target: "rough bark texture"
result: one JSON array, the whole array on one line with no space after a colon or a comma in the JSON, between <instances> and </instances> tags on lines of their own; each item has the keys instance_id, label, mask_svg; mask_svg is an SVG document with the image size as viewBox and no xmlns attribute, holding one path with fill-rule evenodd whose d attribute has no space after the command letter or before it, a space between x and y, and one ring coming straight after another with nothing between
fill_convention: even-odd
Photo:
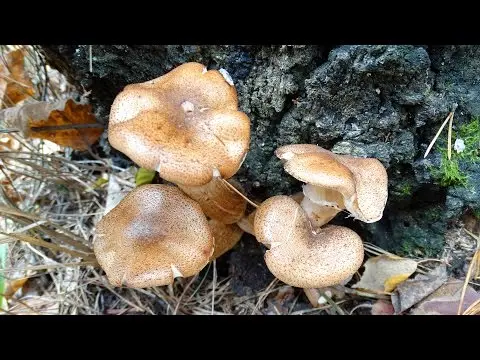
<instances>
[{"instance_id":1,"label":"rough bark texture","mask_svg":"<svg viewBox=\"0 0 480 360\"><path fill-rule=\"evenodd\" d=\"M126 84L145 81L160 76L183 62L198 61L212 68L225 68L233 77L239 96L241 110L248 114L252 123L252 138L250 150L245 162L237 176L252 197L263 199L274 194L289 194L300 190L300 183L284 172L281 164L273 153L278 146L294 143L313 143L342 154L376 157L387 167L390 180L388 205L382 220L373 224L363 224L338 216L335 222L346 223L360 233L363 238L391 250L420 250L429 257L442 251L445 231L450 221L456 217L468 206L476 209L480 195L480 167L474 163L461 163L461 168L470 178L468 187L439 187L428 168L439 166L440 157L435 148L427 159L422 159L426 148L455 102L459 104L454 118L457 126L480 114L480 46L340 46L331 48L322 46L123 46L93 46L93 73L89 72L88 46L63 46L43 46L49 62L87 90L92 90L91 101L99 118L107 123L110 104ZM125 158L110 148L104 138L103 148L119 161Z\"/></svg>"}]
</instances>

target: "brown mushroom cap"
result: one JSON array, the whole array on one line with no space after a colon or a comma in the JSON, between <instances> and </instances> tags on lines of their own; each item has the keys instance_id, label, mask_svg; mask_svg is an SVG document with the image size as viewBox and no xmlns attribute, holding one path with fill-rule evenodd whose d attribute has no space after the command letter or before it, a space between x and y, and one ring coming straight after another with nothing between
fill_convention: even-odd
<instances>
[{"instance_id":1,"label":"brown mushroom cap","mask_svg":"<svg viewBox=\"0 0 480 360\"><path fill-rule=\"evenodd\" d=\"M100 266L104 269L111 284L115 286L125 286L139 288L172 284L175 277L180 276L187 277L198 273L208 262L214 250L214 240L208 222L199 205L175 187L166 185L150 184L136 188L132 191L96 225L94 251Z\"/></svg>"},{"instance_id":2,"label":"brown mushroom cap","mask_svg":"<svg viewBox=\"0 0 480 360\"><path fill-rule=\"evenodd\" d=\"M358 235L348 228L337 226L327 226L315 232L312 231L311 225L302 207L288 196L275 196L262 203L256 212L254 227L257 239L271 249L265 253L265 260L268 268L277 278L289 285L304 288L319 288L334 285L339 283L356 272L362 264L364 254L362 241Z\"/></svg>"},{"instance_id":3,"label":"brown mushroom cap","mask_svg":"<svg viewBox=\"0 0 480 360\"><path fill-rule=\"evenodd\" d=\"M368 158L358 158L346 155L338 155L315 145L305 144L289 145L281 147L276 150L276 155L284 161L284 168L289 174L306 183L332 191L340 193L343 197L343 204L338 201L337 205L340 209L345 208L356 218L366 222L376 222L382 217L388 195L388 178L386 170L378 159ZM319 204L321 197L315 198L305 194L311 200ZM330 192L326 193L330 199L334 199L335 195Z\"/></svg>"},{"instance_id":4,"label":"brown mushroom cap","mask_svg":"<svg viewBox=\"0 0 480 360\"><path fill-rule=\"evenodd\" d=\"M250 138L250 120L243 112L238 111L238 102L235 88L219 71L213 70L206 71L206 67L198 63L184 63L163 76L147 82L129 85L117 96L112 106L109 121L108 138L113 147L124 153L140 166L152 170L157 170L162 178L177 184L198 186L208 183L216 170L224 178L229 178L237 172L247 154Z\"/></svg>"},{"instance_id":5,"label":"brown mushroom cap","mask_svg":"<svg viewBox=\"0 0 480 360\"><path fill-rule=\"evenodd\" d=\"M254 229L254 221L256 213L256 209L248 215L241 218L237 223L237 224L243 231L255 236ZM301 204L305 197L303 193L304 192L298 192L290 196L291 198L299 204Z\"/></svg>"},{"instance_id":6,"label":"brown mushroom cap","mask_svg":"<svg viewBox=\"0 0 480 360\"><path fill-rule=\"evenodd\" d=\"M225 224L232 224L240 220L243 216L245 212L247 204L246 200L224 183L222 179L215 177L209 183L199 186L190 186L178 185L180 189L184 192L191 198L199 203L206 216L215 219ZM240 184L232 179L228 182L241 191L242 189Z\"/></svg>"},{"instance_id":7,"label":"brown mushroom cap","mask_svg":"<svg viewBox=\"0 0 480 360\"><path fill-rule=\"evenodd\" d=\"M215 259L219 257L229 250L233 248L243 235L243 230L239 228L236 224L225 224L221 222L214 219L209 219L209 225L213 235L214 236L215 248L214 252L211 257L211 260Z\"/></svg>"}]
</instances>

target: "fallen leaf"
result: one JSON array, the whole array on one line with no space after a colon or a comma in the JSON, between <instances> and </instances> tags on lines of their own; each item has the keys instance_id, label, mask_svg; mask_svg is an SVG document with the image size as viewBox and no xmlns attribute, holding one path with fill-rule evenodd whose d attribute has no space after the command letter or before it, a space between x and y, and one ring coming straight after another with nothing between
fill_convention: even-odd
<instances>
[{"instance_id":1,"label":"fallen leaf","mask_svg":"<svg viewBox=\"0 0 480 360\"><path fill-rule=\"evenodd\" d=\"M393 306L391 302L383 300L377 300L373 305L371 310L371 314L374 315L394 315L395 311Z\"/></svg>"},{"instance_id":2,"label":"fallen leaf","mask_svg":"<svg viewBox=\"0 0 480 360\"><path fill-rule=\"evenodd\" d=\"M30 131L29 136L48 140L60 145L70 147L77 150L86 150L91 145L96 142L103 132L103 128L97 127L90 127L87 125L98 125L94 116L91 112L91 106L83 104L76 104L73 100L69 99L66 103L64 110L53 110L49 115L48 120L30 120L28 125ZM80 127L77 128L68 128L73 125ZM49 126L52 129L48 130Z\"/></svg>"},{"instance_id":3,"label":"fallen leaf","mask_svg":"<svg viewBox=\"0 0 480 360\"><path fill-rule=\"evenodd\" d=\"M96 189L101 187L105 184L108 184L109 180L107 178L101 177L94 182L94 184L93 188Z\"/></svg>"},{"instance_id":4,"label":"fallen leaf","mask_svg":"<svg viewBox=\"0 0 480 360\"><path fill-rule=\"evenodd\" d=\"M25 278L15 279L7 282L7 285L5 290L4 295L6 298L10 298L12 296L20 289L25 285L29 278L27 277Z\"/></svg>"},{"instance_id":5,"label":"fallen leaf","mask_svg":"<svg viewBox=\"0 0 480 360\"><path fill-rule=\"evenodd\" d=\"M5 109L0 111L0 124L7 129L18 129L27 137L39 138L51 141L59 145L72 147L77 150L86 150L91 145L96 142L103 132L103 126L97 123L94 116L91 112L91 105L77 104L71 99L51 103L45 102L36 102Z\"/></svg>"},{"instance_id":6,"label":"fallen leaf","mask_svg":"<svg viewBox=\"0 0 480 360\"><path fill-rule=\"evenodd\" d=\"M359 282L353 285L352 288L357 288L364 291L380 294L389 293L395 289L397 285L403 282L412 274L416 271L417 263L413 260L386 254L384 254L379 256L373 257L367 260L364 265L365 270Z\"/></svg>"},{"instance_id":7,"label":"fallen leaf","mask_svg":"<svg viewBox=\"0 0 480 360\"><path fill-rule=\"evenodd\" d=\"M135 183L137 187L145 184L150 184L153 180L156 174L156 171L150 170L143 168L139 168L135 175Z\"/></svg>"},{"instance_id":8,"label":"fallen leaf","mask_svg":"<svg viewBox=\"0 0 480 360\"><path fill-rule=\"evenodd\" d=\"M5 67L8 71L5 76L5 71L0 71L0 75L7 83L2 99L8 104L14 105L30 96L34 95L35 92L32 81L26 73L24 67L24 62L25 50L20 49L9 52L5 57L7 63Z\"/></svg>"},{"instance_id":9,"label":"fallen leaf","mask_svg":"<svg viewBox=\"0 0 480 360\"><path fill-rule=\"evenodd\" d=\"M444 284L418 304L410 313L414 315L456 315L458 310L459 304L464 283L463 281L453 280ZM471 287L467 286L462 309L462 313L471 305L476 301L480 299L480 294Z\"/></svg>"},{"instance_id":10,"label":"fallen leaf","mask_svg":"<svg viewBox=\"0 0 480 360\"><path fill-rule=\"evenodd\" d=\"M408 280L397 286L397 290L393 293L391 298L396 314L402 313L425 298L436 290L446 282L448 278L445 264L441 264L432 270L426 275L420 274L413 279Z\"/></svg>"},{"instance_id":11,"label":"fallen leaf","mask_svg":"<svg viewBox=\"0 0 480 360\"><path fill-rule=\"evenodd\" d=\"M0 63L0 109L3 107L4 103L4 101L3 100L6 92L7 84L6 78L8 74L8 73L5 67Z\"/></svg>"}]
</instances>

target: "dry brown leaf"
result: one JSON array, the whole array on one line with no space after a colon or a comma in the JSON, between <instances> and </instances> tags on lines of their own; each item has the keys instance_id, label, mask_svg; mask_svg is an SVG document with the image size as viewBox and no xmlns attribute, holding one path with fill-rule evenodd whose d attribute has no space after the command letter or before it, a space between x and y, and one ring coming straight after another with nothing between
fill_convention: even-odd
<instances>
[{"instance_id":1,"label":"dry brown leaf","mask_svg":"<svg viewBox=\"0 0 480 360\"><path fill-rule=\"evenodd\" d=\"M446 282L448 278L445 264L441 264L432 270L426 275L420 274L413 279L408 280L399 285L396 290L392 295L391 300L397 314L401 313L413 306L435 291Z\"/></svg>"},{"instance_id":2,"label":"dry brown leaf","mask_svg":"<svg viewBox=\"0 0 480 360\"><path fill-rule=\"evenodd\" d=\"M7 282L7 285L4 294L5 297L8 298L14 295L19 289L23 288L23 287L29 279L27 276L26 278L22 278L13 280Z\"/></svg>"},{"instance_id":3,"label":"dry brown leaf","mask_svg":"<svg viewBox=\"0 0 480 360\"><path fill-rule=\"evenodd\" d=\"M36 102L5 109L0 111L0 124L4 127L10 129L17 129L23 132L26 137L33 137L49 140L59 145L71 147L78 150L85 150L99 138L103 132L103 127L95 121L95 116L91 113L91 109L90 105L76 104L73 100L69 99L52 103L44 102Z\"/></svg>"},{"instance_id":4,"label":"dry brown leaf","mask_svg":"<svg viewBox=\"0 0 480 360\"><path fill-rule=\"evenodd\" d=\"M414 315L456 315L458 310L461 295L463 286L463 281L453 280L444 284L421 302L410 312ZM476 301L480 299L480 294L475 291L472 287L468 286L465 295L462 309L462 313Z\"/></svg>"},{"instance_id":5,"label":"dry brown leaf","mask_svg":"<svg viewBox=\"0 0 480 360\"><path fill-rule=\"evenodd\" d=\"M5 71L0 71L0 76L2 75L3 79L6 80L7 84L3 99L8 105L14 105L30 96L34 95L35 92L32 81L26 73L24 67L25 50L20 49L9 52L5 57L7 62L6 67L8 71L5 76Z\"/></svg>"},{"instance_id":6,"label":"dry brown leaf","mask_svg":"<svg viewBox=\"0 0 480 360\"><path fill-rule=\"evenodd\" d=\"M3 106L3 101L5 94L7 86L6 76L7 78L8 74L8 73L4 65L0 62L0 110Z\"/></svg>"},{"instance_id":7,"label":"dry brown leaf","mask_svg":"<svg viewBox=\"0 0 480 360\"><path fill-rule=\"evenodd\" d=\"M61 100L53 103L47 102L33 102L1 110L0 111L0 125L9 129L17 129L27 135L29 131L29 120L40 120L47 119L53 110L62 110L65 108L66 100Z\"/></svg>"},{"instance_id":8,"label":"dry brown leaf","mask_svg":"<svg viewBox=\"0 0 480 360\"><path fill-rule=\"evenodd\" d=\"M91 105L77 104L69 98L66 103L64 110L53 110L49 115L48 120L30 120L28 125L30 130L30 137L40 138L51 141L57 144L79 150L86 150L91 145L96 142L103 132L103 129L98 127L73 128L49 130L45 131L34 131L44 127L67 127L70 125L86 125L88 124L97 125L95 117L91 112Z\"/></svg>"},{"instance_id":9,"label":"dry brown leaf","mask_svg":"<svg viewBox=\"0 0 480 360\"><path fill-rule=\"evenodd\" d=\"M380 294L388 293L394 290L397 286L399 284L403 282L412 274L416 271L417 263L413 260L386 254L385 254L368 259L364 265L365 269L359 282L353 285L352 288L357 288L363 291Z\"/></svg>"}]
</instances>

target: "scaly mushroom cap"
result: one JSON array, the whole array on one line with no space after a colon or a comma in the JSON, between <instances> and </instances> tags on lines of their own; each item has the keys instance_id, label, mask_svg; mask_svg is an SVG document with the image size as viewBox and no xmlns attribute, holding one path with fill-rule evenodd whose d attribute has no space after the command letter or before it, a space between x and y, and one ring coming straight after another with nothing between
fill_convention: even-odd
<instances>
[{"instance_id":1,"label":"scaly mushroom cap","mask_svg":"<svg viewBox=\"0 0 480 360\"><path fill-rule=\"evenodd\" d=\"M216 70L208 70L200 63L184 63L163 76L147 82L129 85L117 96L111 108L108 133L109 141L113 147L127 155L136 163L142 167L159 172L161 177L177 184L198 186L210 182L215 170L224 178L229 178L237 172L247 154L250 138L250 120L244 113L239 111L236 91L228 75Z\"/></svg>"},{"instance_id":2,"label":"scaly mushroom cap","mask_svg":"<svg viewBox=\"0 0 480 360\"><path fill-rule=\"evenodd\" d=\"M189 197L198 202L205 214L209 217L217 220L225 224L232 224L240 220L243 216L245 212L247 204L246 200L224 183L224 181L218 177L214 177L209 183L199 186L190 186L178 185L181 190L186 193ZM241 191L241 184L231 179L227 181Z\"/></svg>"},{"instance_id":3,"label":"scaly mushroom cap","mask_svg":"<svg viewBox=\"0 0 480 360\"><path fill-rule=\"evenodd\" d=\"M172 284L175 277L187 277L198 273L208 262L214 250L214 239L207 220L199 205L175 187L166 185L150 184L136 188L132 191L97 224L94 245L95 255L100 265L105 271L109 280L112 285L139 288Z\"/></svg>"},{"instance_id":4,"label":"scaly mushroom cap","mask_svg":"<svg viewBox=\"0 0 480 360\"><path fill-rule=\"evenodd\" d=\"M314 232L304 211L299 204L287 196L275 196L263 202L257 210L254 223L254 228L257 239L271 249L265 253L265 260L268 268L277 278L289 285L304 288L319 288L334 285L339 283L356 272L362 264L364 254L362 241L358 235L348 228L331 225Z\"/></svg>"},{"instance_id":5,"label":"scaly mushroom cap","mask_svg":"<svg viewBox=\"0 0 480 360\"><path fill-rule=\"evenodd\" d=\"M243 235L243 230L235 224L225 224L221 222L214 219L209 219L209 225L211 230L214 237L215 248L214 252L211 257L211 260L215 259L219 257L229 250L233 248Z\"/></svg>"},{"instance_id":6,"label":"scaly mushroom cap","mask_svg":"<svg viewBox=\"0 0 480 360\"><path fill-rule=\"evenodd\" d=\"M338 155L315 145L305 144L289 145L281 147L276 150L277 157L284 161L284 168L291 175L299 180L312 185L330 190L330 192L324 192L323 195L328 195L328 198L316 197L311 197L304 191L305 195L314 202L320 205L319 201L332 202L335 196L331 191L340 193L343 197L343 204L338 201L337 205L340 209L345 208L356 218L365 222L374 222L381 219L388 195L388 179L387 172L379 160L371 158L358 158L346 155ZM323 193L317 191L317 196Z\"/></svg>"}]
</instances>

